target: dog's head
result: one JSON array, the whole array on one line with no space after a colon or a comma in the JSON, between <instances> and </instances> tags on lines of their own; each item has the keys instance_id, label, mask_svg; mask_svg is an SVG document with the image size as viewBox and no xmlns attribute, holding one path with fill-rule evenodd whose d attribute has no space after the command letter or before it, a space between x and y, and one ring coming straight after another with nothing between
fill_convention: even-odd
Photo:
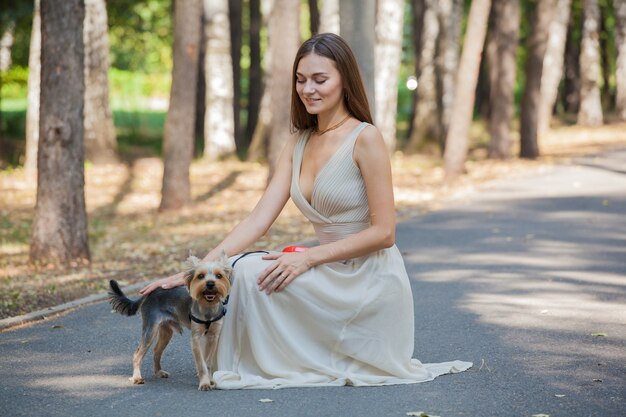
<instances>
[{"instance_id":1,"label":"dog's head","mask_svg":"<svg viewBox=\"0 0 626 417\"><path fill-rule=\"evenodd\" d=\"M211 306L227 298L230 292L232 281L232 268L229 263L227 255L223 252L219 260L208 262L204 262L194 257L189 257L193 267L185 274L185 281L192 299L199 303L207 306Z\"/></svg>"}]
</instances>

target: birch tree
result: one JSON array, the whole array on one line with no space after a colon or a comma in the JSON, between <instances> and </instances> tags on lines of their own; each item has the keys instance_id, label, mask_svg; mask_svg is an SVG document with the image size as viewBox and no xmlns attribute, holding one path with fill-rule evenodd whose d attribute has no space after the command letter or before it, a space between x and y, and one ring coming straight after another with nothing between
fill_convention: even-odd
<instances>
[{"instance_id":1,"label":"birch tree","mask_svg":"<svg viewBox=\"0 0 626 417\"><path fill-rule=\"evenodd\" d=\"M205 130L204 135L205 142L204 155L208 160L215 160L233 154L235 150L233 100L233 66L231 54L228 6L228 0L204 0L204 7L206 23L206 32L207 40L205 64L206 96Z\"/></svg>"},{"instance_id":2,"label":"birch tree","mask_svg":"<svg viewBox=\"0 0 626 417\"><path fill-rule=\"evenodd\" d=\"M475 92L484 41L487 29L487 25L491 3L491 0L474 0L471 4L463 49L456 82L457 88L452 112L455 116L451 121L446 138L446 145L444 153L444 163L447 180L452 180L459 176L463 171L468 148L468 135L475 97Z\"/></svg>"},{"instance_id":3,"label":"birch tree","mask_svg":"<svg viewBox=\"0 0 626 417\"><path fill-rule=\"evenodd\" d=\"M490 137L488 151L489 157L502 159L510 157L512 140L511 135L511 125L514 114L514 93L517 67L516 61L520 20L520 9L519 0L494 0L492 11L492 31L489 36L486 53L488 61L490 86L490 108L488 126Z\"/></svg>"},{"instance_id":4,"label":"birch tree","mask_svg":"<svg viewBox=\"0 0 626 417\"><path fill-rule=\"evenodd\" d=\"M398 89L398 83L402 46L404 0L378 0L376 31L375 60L376 66L376 115L377 125L381 132L389 151L395 150L396 142L396 124Z\"/></svg>"},{"instance_id":5,"label":"birch tree","mask_svg":"<svg viewBox=\"0 0 626 417\"><path fill-rule=\"evenodd\" d=\"M25 156L24 169L30 176L37 172L37 155L39 143L39 123L41 64L41 31L40 0L35 0L31 33L29 53L29 65L28 88L27 98L28 102L26 117L26 127L25 131L26 135Z\"/></svg>"},{"instance_id":6,"label":"birch tree","mask_svg":"<svg viewBox=\"0 0 626 417\"><path fill-rule=\"evenodd\" d=\"M619 118L626 121L626 0L613 0L613 4L617 26L617 40L616 44L617 48L616 71L616 86L617 90L616 99L616 108Z\"/></svg>"},{"instance_id":7,"label":"birch tree","mask_svg":"<svg viewBox=\"0 0 626 417\"><path fill-rule=\"evenodd\" d=\"M568 24L570 18L571 4L571 0L557 0L554 18L550 24L547 47L544 59L541 84L540 105L538 119L538 134L540 136L548 130L554 107L557 97L559 84L563 74L564 55L567 36Z\"/></svg>"},{"instance_id":8,"label":"birch tree","mask_svg":"<svg viewBox=\"0 0 626 417\"><path fill-rule=\"evenodd\" d=\"M332 33L339 34L340 32L339 0L322 0L322 6L320 16L320 33Z\"/></svg>"},{"instance_id":9,"label":"birch tree","mask_svg":"<svg viewBox=\"0 0 626 417\"><path fill-rule=\"evenodd\" d=\"M370 107L371 114L375 117L376 113L375 80L375 57L373 52L375 47L376 39L375 29L376 9L376 0L342 0L339 5L340 17L340 34L350 46L356 57L363 79ZM377 119L373 121L377 124Z\"/></svg>"},{"instance_id":10,"label":"birch tree","mask_svg":"<svg viewBox=\"0 0 626 417\"><path fill-rule=\"evenodd\" d=\"M599 33L600 11L597 0L583 0L584 19L581 45L580 64L581 73L580 102L580 107L578 112L577 123L583 126L600 126L603 122L602 106L599 87L600 75L600 66Z\"/></svg>"}]
</instances>

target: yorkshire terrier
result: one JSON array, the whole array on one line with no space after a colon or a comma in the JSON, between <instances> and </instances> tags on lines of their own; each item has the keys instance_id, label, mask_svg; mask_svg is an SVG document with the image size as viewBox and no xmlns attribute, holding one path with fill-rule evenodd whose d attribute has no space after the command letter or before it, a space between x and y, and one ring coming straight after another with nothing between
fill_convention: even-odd
<instances>
[{"instance_id":1,"label":"yorkshire terrier","mask_svg":"<svg viewBox=\"0 0 626 417\"><path fill-rule=\"evenodd\" d=\"M157 339L153 356L155 376L166 378L170 375L161 368L160 360L163 352L170 341L174 331L182 332L182 326L191 329L191 344L199 380L199 390L206 391L216 387L211 373L215 369L217 344L222 325L232 281L232 269L224 252L221 258L213 262L204 262L193 256L189 258L192 268L185 273L186 288L158 289L136 300L131 300L124 294L115 280L110 281L109 300L115 311L123 315L132 316L140 310L143 322L141 340L133 356L133 375L128 379L135 384L144 384L140 369L142 361L153 342Z\"/></svg>"}]
</instances>

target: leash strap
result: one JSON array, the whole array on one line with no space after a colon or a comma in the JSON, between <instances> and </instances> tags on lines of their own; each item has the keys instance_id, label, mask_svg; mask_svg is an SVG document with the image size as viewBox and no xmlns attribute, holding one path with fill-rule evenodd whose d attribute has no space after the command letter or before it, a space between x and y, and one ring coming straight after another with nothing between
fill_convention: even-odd
<instances>
[{"instance_id":1,"label":"leash strap","mask_svg":"<svg viewBox=\"0 0 626 417\"><path fill-rule=\"evenodd\" d=\"M258 251L254 251L246 252L242 254L236 259L233 261L232 266L234 268L237 262L248 255L261 253L265 254L269 254L269 251L259 250Z\"/></svg>"}]
</instances>

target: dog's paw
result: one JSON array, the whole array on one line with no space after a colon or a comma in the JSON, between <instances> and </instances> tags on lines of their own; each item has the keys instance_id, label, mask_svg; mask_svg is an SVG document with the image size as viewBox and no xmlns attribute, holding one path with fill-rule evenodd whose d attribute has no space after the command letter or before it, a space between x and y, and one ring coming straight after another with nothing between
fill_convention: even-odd
<instances>
[{"instance_id":1,"label":"dog's paw","mask_svg":"<svg viewBox=\"0 0 626 417\"><path fill-rule=\"evenodd\" d=\"M217 386L216 385L215 381L211 380L207 381L209 382L205 381L200 382L198 389L198 390L203 391L208 391L213 389Z\"/></svg>"},{"instance_id":2,"label":"dog's paw","mask_svg":"<svg viewBox=\"0 0 626 417\"><path fill-rule=\"evenodd\" d=\"M169 377L169 373L163 370L159 370L159 371L155 373L156 376L160 378L167 378Z\"/></svg>"},{"instance_id":3,"label":"dog's paw","mask_svg":"<svg viewBox=\"0 0 626 417\"><path fill-rule=\"evenodd\" d=\"M145 383L145 382L144 378L140 377L130 377L129 380L134 384L140 385Z\"/></svg>"}]
</instances>

